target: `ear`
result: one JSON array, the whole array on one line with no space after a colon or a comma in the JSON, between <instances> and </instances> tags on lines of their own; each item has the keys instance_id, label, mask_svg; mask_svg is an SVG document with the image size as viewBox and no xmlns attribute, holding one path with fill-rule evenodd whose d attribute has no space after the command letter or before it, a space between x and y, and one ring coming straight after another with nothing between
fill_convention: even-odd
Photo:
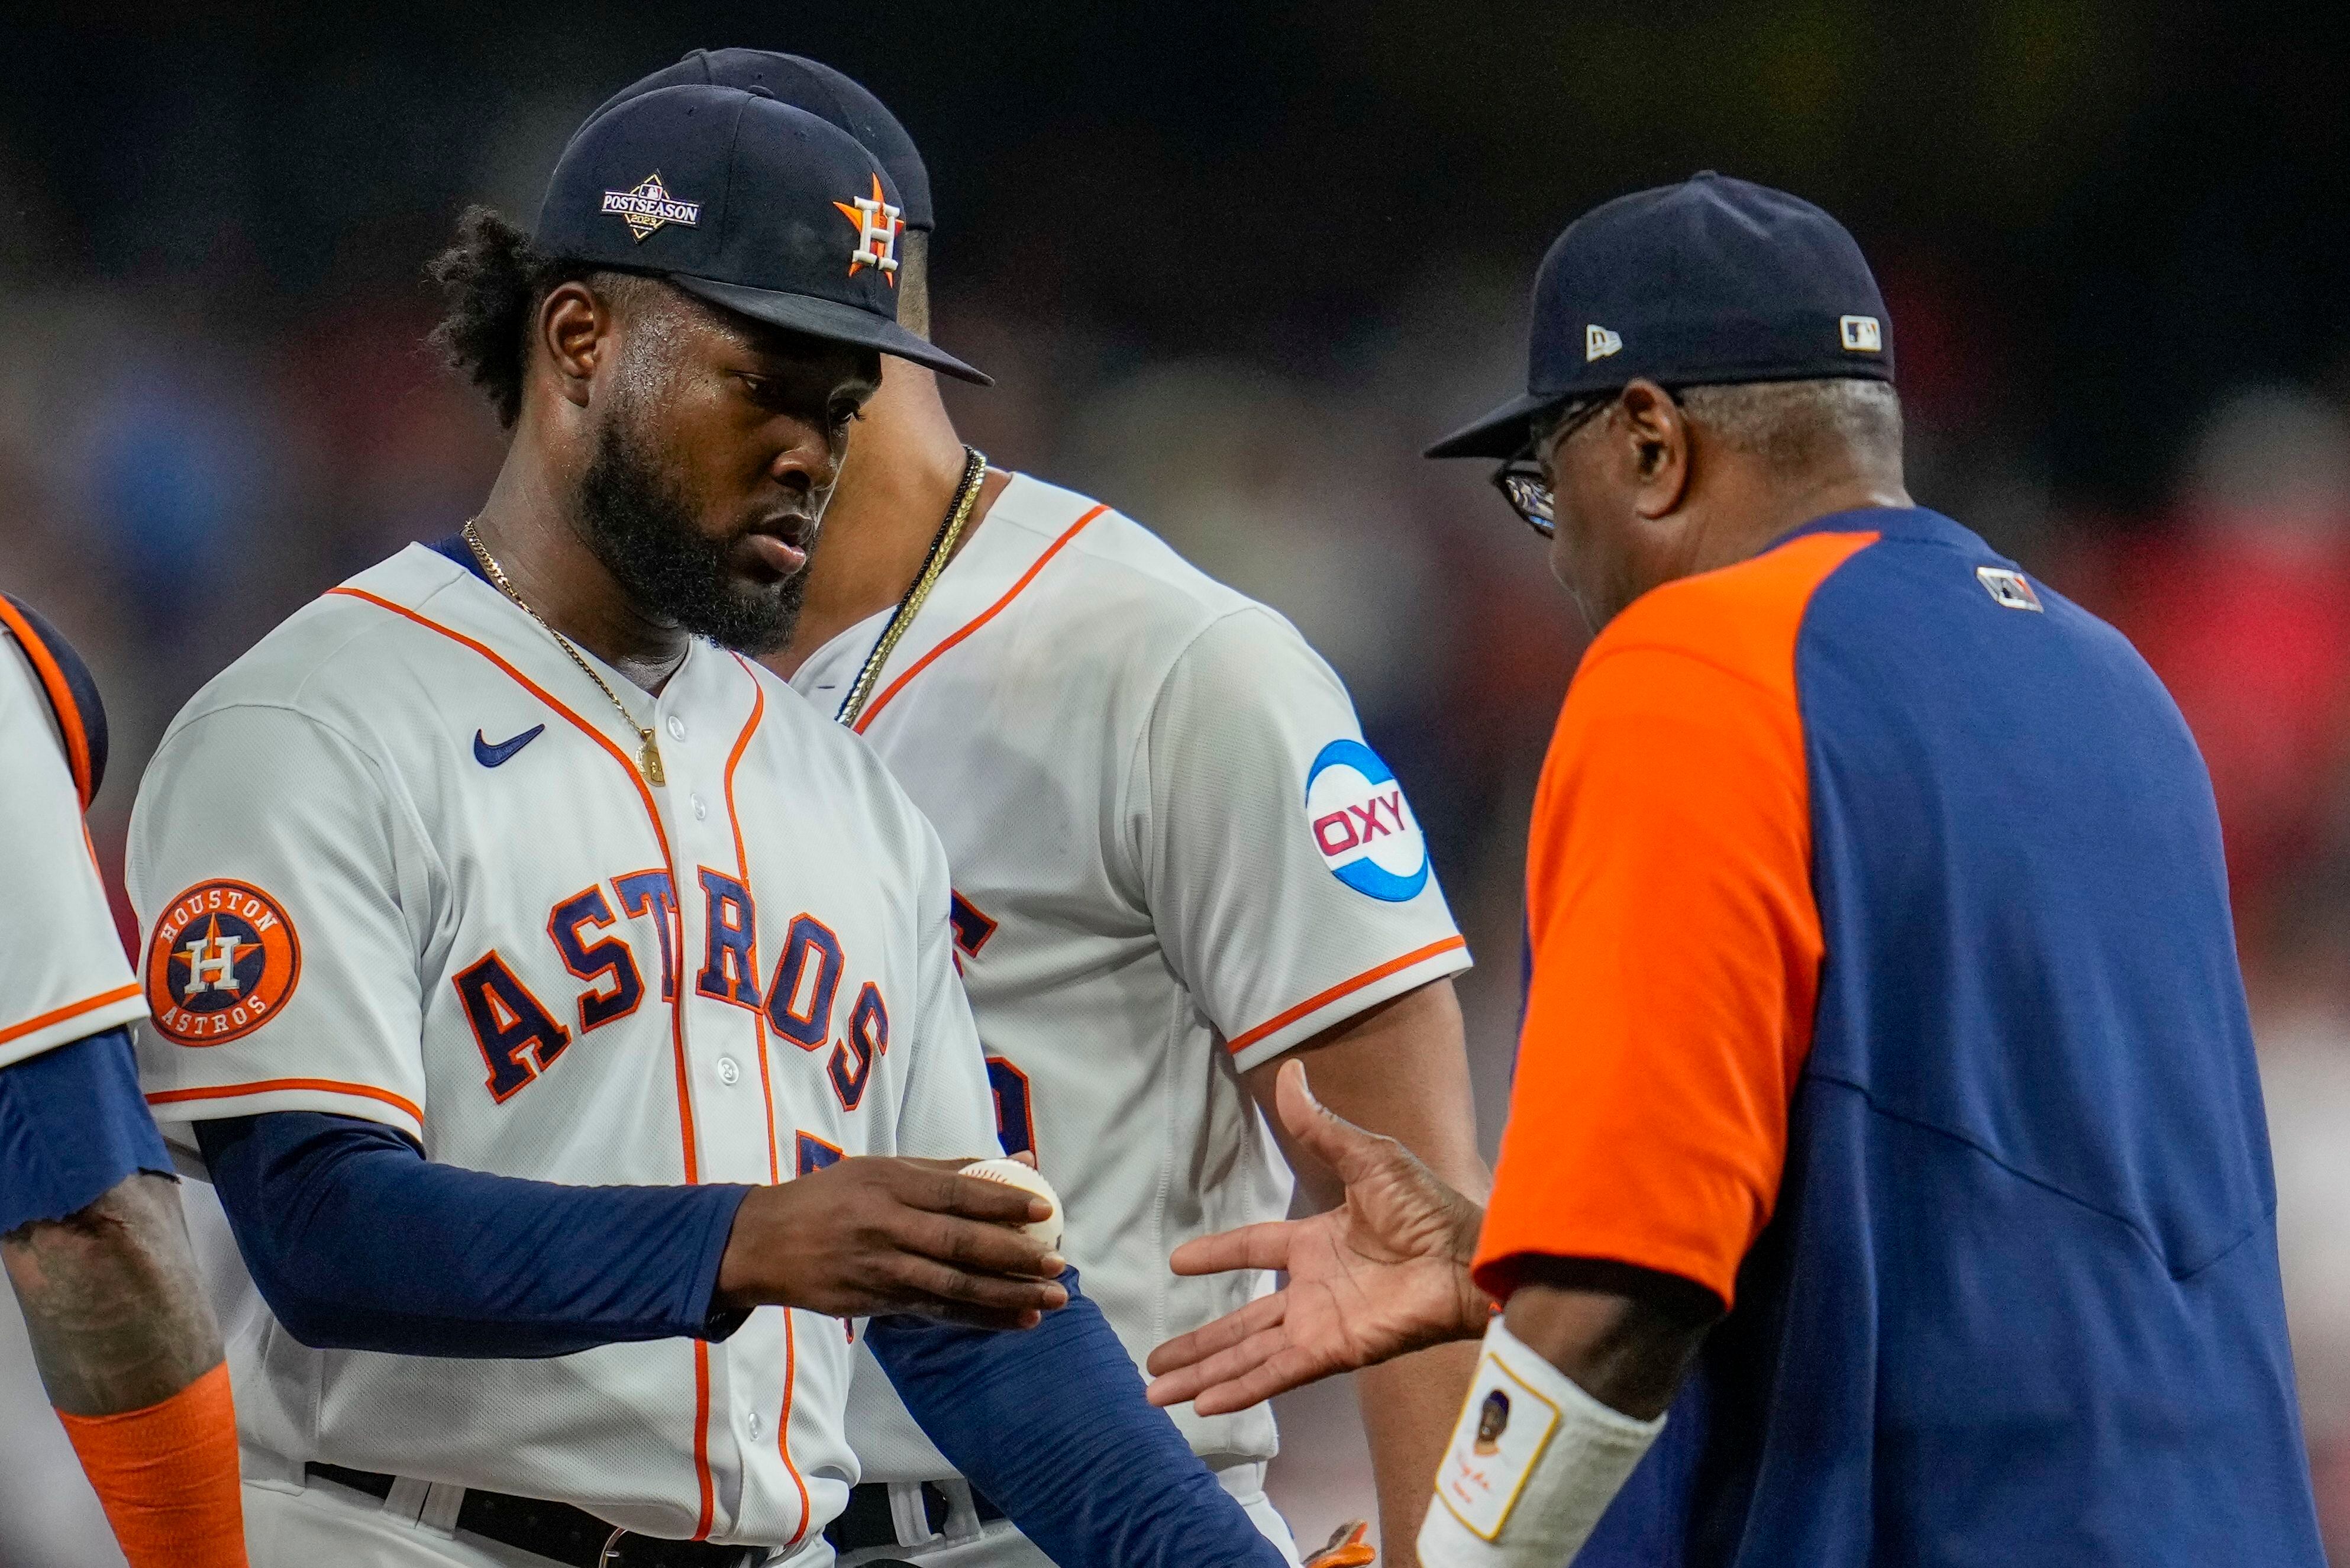
<instances>
[{"instance_id":1,"label":"ear","mask_svg":"<svg viewBox=\"0 0 2350 1568\"><path fill-rule=\"evenodd\" d=\"M1630 381L1619 398L1619 409L1631 450L1634 472L1634 508L1642 518L1653 520L1668 515L1679 507L1689 486L1691 472L1691 431L1681 407L1659 386L1643 378Z\"/></svg>"},{"instance_id":2,"label":"ear","mask_svg":"<svg viewBox=\"0 0 2350 1568\"><path fill-rule=\"evenodd\" d=\"M593 376L617 327L611 306L583 282L573 280L552 289L541 304L536 322L538 345L546 357L553 383L566 400L582 408L588 404Z\"/></svg>"}]
</instances>

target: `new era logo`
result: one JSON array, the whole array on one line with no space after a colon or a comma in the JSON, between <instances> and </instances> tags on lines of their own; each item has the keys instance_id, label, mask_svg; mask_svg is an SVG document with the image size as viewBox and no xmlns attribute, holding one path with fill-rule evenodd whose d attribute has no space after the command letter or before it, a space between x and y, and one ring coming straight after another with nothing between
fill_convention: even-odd
<instances>
[{"instance_id":1,"label":"new era logo","mask_svg":"<svg viewBox=\"0 0 2350 1568\"><path fill-rule=\"evenodd\" d=\"M1981 566L1975 572L1979 580L1996 603L2007 608L2037 612L2043 612L2043 607L2034 588L2021 573L2002 567Z\"/></svg>"},{"instance_id":2,"label":"new era logo","mask_svg":"<svg viewBox=\"0 0 2350 1568\"><path fill-rule=\"evenodd\" d=\"M1882 331L1878 317L1862 315L1846 315L1840 317L1841 346L1846 350L1853 352L1877 353L1882 351Z\"/></svg>"},{"instance_id":3,"label":"new era logo","mask_svg":"<svg viewBox=\"0 0 2350 1568\"><path fill-rule=\"evenodd\" d=\"M1597 325L1586 325L1586 363L1618 353L1624 346L1620 336L1614 331Z\"/></svg>"}]
</instances>

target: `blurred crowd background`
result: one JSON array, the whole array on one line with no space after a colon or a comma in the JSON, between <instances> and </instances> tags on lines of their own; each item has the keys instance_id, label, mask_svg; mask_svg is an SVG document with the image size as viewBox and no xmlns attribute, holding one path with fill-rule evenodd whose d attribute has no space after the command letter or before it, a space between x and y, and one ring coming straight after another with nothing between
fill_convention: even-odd
<instances>
[{"instance_id":1,"label":"blurred crowd background","mask_svg":"<svg viewBox=\"0 0 2350 1568\"><path fill-rule=\"evenodd\" d=\"M1890 307L1908 418L1912 488L2126 630L2169 684L2206 750L2220 802L2266 1084L2304 1415L2333 1551L2350 1553L2350 9L2060 0L1783 0L1609 8L1489 0L1012 5L946 0L795 5L352 0L332 7L20 4L0 13L0 57L16 62L0 108L0 585L43 607L92 660L113 714L113 761L92 830L111 875L143 760L183 699L295 607L410 540L449 535L482 496L502 450L492 419L421 347L435 312L418 273L468 200L529 218L561 140L606 94L697 44L794 48L848 69L890 102L928 153L937 192L936 336L999 381L951 394L968 436L996 460L1113 501L1211 571L1285 611L1349 680L1369 733L1409 786L1481 965L1465 985L1488 1147L1503 1116L1517 996L1522 825L1538 760L1585 634L1478 464L1426 464L1417 449L1520 382L1523 290L1551 234L1594 201L1710 167L1794 189L1845 218L1878 270ZM0 1565L119 1564L33 1381L12 1303L0 1298ZM1274 1486L1305 1536L1370 1506L1367 1467L1343 1386L1294 1397Z\"/></svg>"}]
</instances>

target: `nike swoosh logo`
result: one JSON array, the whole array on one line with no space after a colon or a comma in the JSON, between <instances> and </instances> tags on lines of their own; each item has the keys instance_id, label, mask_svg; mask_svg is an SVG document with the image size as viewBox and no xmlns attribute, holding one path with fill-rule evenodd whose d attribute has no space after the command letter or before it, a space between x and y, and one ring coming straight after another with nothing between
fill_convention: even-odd
<instances>
[{"instance_id":1,"label":"nike swoosh logo","mask_svg":"<svg viewBox=\"0 0 2350 1568\"><path fill-rule=\"evenodd\" d=\"M541 723L505 741L494 744L487 742L482 731L478 729L473 743L475 759L485 768L495 768L509 761L545 732L546 725Z\"/></svg>"}]
</instances>

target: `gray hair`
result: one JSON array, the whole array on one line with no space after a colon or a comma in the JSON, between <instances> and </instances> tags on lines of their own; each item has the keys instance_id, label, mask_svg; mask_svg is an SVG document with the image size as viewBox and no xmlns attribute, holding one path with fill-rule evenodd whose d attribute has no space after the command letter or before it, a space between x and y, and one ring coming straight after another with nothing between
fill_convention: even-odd
<instances>
[{"instance_id":1,"label":"gray hair","mask_svg":"<svg viewBox=\"0 0 2350 1568\"><path fill-rule=\"evenodd\" d=\"M1690 420L1724 444L1754 456L1781 475L1797 472L1842 452L1869 462L1898 463L1902 450L1902 418L1898 397L1889 383L1874 379L1833 379L1693 386L1675 394Z\"/></svg>"}]
</instances>

